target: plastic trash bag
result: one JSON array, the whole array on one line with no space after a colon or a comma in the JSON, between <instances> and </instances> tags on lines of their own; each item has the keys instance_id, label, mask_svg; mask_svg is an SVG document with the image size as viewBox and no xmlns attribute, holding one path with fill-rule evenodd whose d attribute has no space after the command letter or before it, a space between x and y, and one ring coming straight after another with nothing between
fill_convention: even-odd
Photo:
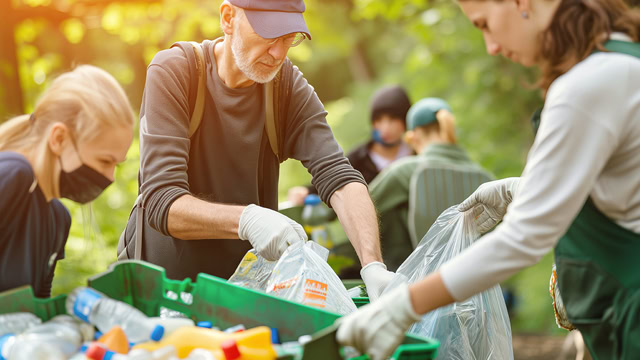
<instances>
[{"instance_id":1,"label":"plastic trash bag","mask_svg":"<svg viewBox=\"0 0 640 360\"><path fill-rule=\"evenodd\" d=\"M439 308L423 316L422 320L414 324L408 331L414 334L435 338L441 342L438 354L441 359L466 360L513 359L510 323L506 307L500 286L496 286L464 301ZM385 291L386 292L403 282L413 283L422 279L471 245L479 236L471 212L462 213L457 210L457 206L453 206L442 213L429 230L416 249L403 263L398 269L395 277Z\"/></svg>"},{"instance_id":2,"label":"plastic trash bag","mask_svg":"<svg viewBox=\"0 0 640 360\"><path fill-rule=\"evenodd\" d=\"M255 250L249 250L228 282L251 289L260 290L281 298L316 307L343 315L349 314L357 309L340 279L327 262L329 251L325 248L312 241L291 245L284 253L279 260L274 262L268 261L256 254Z\"/></svg>"},{"instance_id":3,"label":"plastic trash bag","mask_svg":"<svg viewBox=\"0 0 640 360\"><path fill-rule=\"evenodd\" d=\"M228 282L246 288L257 290L266 291L267 285L277 261L269 261L258 255L255 249L250 249L245 255L241 261L233 275L229 278Z\"/></svg>"}]
</instances>

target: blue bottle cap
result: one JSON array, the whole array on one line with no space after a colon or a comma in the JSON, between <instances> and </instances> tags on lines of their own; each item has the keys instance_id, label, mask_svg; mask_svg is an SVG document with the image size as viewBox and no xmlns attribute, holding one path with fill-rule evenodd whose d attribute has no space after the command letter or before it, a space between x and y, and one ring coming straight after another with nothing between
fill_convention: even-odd
<instances>
[{"instance_id":1,"label":"blue bottle cap","mask_svg":"<svg viewBox=\"0 0 640 360\"><path fill-rule=\"evenodd\" d=\"M6 334L0 337L0 360L8 360L1 354L3 353L2 349L7 341L11 338L15 336L15 334L9 333L11 334ZM7 350L7 356L9 352Z\"/></svg>"},{"instance_id":2,"label":"blue bottle cap","mask_svg":"<svg viewBox=\"0 0 640 360\"><path fill-rule=\"evenodd\" d=\"M94 340L98 340L101 336L102 338L103 333L99 331L96 331L94 335Z\"/></svg>"},{"instance_id":3,"label":"blue bottle cap","mask_svg":"<svg viewBox=\"0 0 640 360\"><path fill-rule=\"evenodd\" d=\"M156 341L160 341L162 338L164 334L164 327L161 325L156 325L152 332L151 336L151 340Z\"/></svg>"},{"instance_id":4,"label":"blue bottle cap","mask_svg":"<svg viewBox=\"0 0 640 360\"><path fill-rule=\"evenodd\" d=\"M86 353L87 349L88 349L89 345L88 343L84 343L84 345L83 343L80 349L80 352L85 353Z\"/></svg>"},{"instance_id":5,"label":"blue bottle cap","mask_svg":"<svg viewBox=\"0 0 640 360\"><path fill-rule=\"evenodd\" d=\"M272 344L280 344L281 342L280 343L279 333L277 328L271 328L271 340Z\"/></svg>"},{"instance_id":6,"label":"blue bottle cap","mask_svg":"<svg viewBox=\"0 0 640 360\"><path fill-rule=\"evenodd\" d=\"M103 357L103 360L111 360L115 354L115 352L109 350L108 349Z\"/></svg>"},{"instance_id":7,"label":"blue bottle cap","mask_svg":"<svg viewBox=\"0 0 640 360\"><path fill-rule=\"evenodd\" d=\"M199 327L211 329L213 327L213 323L210 321L201 321L197 323L197 327Z\"/></svg>"},{"instance_id":8,"label":"blue bottle cap","mask_svg":"<svg viewBox=\"0 0 640 360\"><path fill-rule=\"evenodd\" d=\"M96 291L90 288L85 288L78 292L77 297L74 303L73 312L77 317L87 323L89 323L89 315L93 306L96 302L102 298L102 295Z\"/></svg>"},{"instance_id":9,"label":"blue bottle cap","mask_svg":"<svg viewBox=\"0 0 640 360\"><path fill-rule=\"evenodd\" d=\"M317 205L321 203L322 202L321 198L318 195L312 194L306 196L304 201L304 205Z\"/></svg>"}]
</instances>

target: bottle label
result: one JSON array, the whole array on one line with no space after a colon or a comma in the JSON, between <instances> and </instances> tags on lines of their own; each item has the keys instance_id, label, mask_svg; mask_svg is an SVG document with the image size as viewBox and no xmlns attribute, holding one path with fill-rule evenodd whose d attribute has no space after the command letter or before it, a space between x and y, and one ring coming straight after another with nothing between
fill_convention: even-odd
<instances>
[{"instance_id":1,"label":"bottle label","mask_svg":"<svg viewBox=\"0 0 640 360\"><path fill-rule=\"evenodd\" d=\"M75 315L82 320L89 323L89 315L93 306L96 302L102 298L101 294L98 293L90 288L86 288L78 293L77 297L74 304L73 310Z\"/></svg>"}]
</instances>

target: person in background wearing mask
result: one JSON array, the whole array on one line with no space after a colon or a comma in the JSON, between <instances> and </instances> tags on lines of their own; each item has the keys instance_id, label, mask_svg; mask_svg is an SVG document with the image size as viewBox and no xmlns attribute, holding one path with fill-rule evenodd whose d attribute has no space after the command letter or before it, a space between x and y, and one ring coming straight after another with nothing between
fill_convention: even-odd
<instances>
[{"instance_id":1,"label":"person in background wearing mask","mask_svg":"<svg viewBox=\"0 0 640 360\"><path fill-rule=\"evenodd\" d=\"M444 100L437 98L425 98L413 105L407 115L407 127L408 131L405 136L406 141L418 155L406 157L392 164L378 175L370 185L369 190L381 219L381 244L389 269L395 271L413 250L408 227L408 215L410 184L412 176L420 164L447 165L453 165L474 171L484 171L480 166L471 160L464 149L457 145L457 139L455 133L455 120L450 107Z\"/></svg>"},{"instance_id":2,"label":"person in background wearing mask","mask_svg":"<svg viewBox=\"0 0 640 360\"><path fill-rule=\"evenodd\" d=\"M371 104L372 139L351 151L347 156L354 168L361 172L366 182L370 184L378 174L396 160L413 154L411 149L403 140L403 136L406 130L405 124L407 112L412 105L405 90L399 86L390 86L379 89L372 97Z\"/></svg>"},{"instance_id":3,"label":"person in background wearing mask","mask_svg":"<svg viewBox=\"0 0 640 360\"><path fill-rule=\"evenodd\" d=\"M342 319L337 335L339 342L372 354L372 360L385 359L402 340L407 329L424 314L445 305L466 299L495 285L537 262L554 249L558 287L569 323L581 333L594 360L638 359L640 352L640 87L640 9L631 9L621 0L463 0L458 2L465 14L482 32L489 55L500 54L525 66L536 66L542 71L539 85L546 95L537 133L521 177L498 180L484 184L460 206L459 211L471 211L480 230L488 230L504 217L501 225L422 280L410 285L400 284L373 303Z\"/></svg>"},{"instance_id":4,"label":"person in background wearing mask","mask_svg":"<svg viewBox=\"0 0 640 360\"><path fill-rule=\"evenodd\" d=\"M31 284L36 297L49 297L55 268L57 261L64 258L64 250L71 223L70 213L58 199L65 198L84 204L97 198L114 180L115 166L123 161L132 142L135 119L124 91L111 75L96 67L84 65L58 77L37 103L32 114L15 117L0 126L0 230L0 291Z\"/></svg>"}]
</instances>

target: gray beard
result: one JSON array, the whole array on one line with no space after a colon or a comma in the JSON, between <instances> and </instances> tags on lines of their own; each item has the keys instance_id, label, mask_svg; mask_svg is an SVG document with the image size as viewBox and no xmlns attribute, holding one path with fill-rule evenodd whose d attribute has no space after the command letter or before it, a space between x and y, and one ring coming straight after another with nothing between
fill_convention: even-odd
<instances>
[{"instance_id":1,"label":"gray beard","mask_svg":"<svg viewBox=\"0 0 640 360\"><path fill-rule=\"evenodd\" d=\"M250 64L247 60L247 53L245 45L241 37L239 36L231 36L231 44L232 54L237 67L239 68L246 77L255 82L264 84L270 82L276 76L280 69L281 65L276 69L269 73L261 72L253 68L255 65Z\"/></svg>"}]
</instances>

